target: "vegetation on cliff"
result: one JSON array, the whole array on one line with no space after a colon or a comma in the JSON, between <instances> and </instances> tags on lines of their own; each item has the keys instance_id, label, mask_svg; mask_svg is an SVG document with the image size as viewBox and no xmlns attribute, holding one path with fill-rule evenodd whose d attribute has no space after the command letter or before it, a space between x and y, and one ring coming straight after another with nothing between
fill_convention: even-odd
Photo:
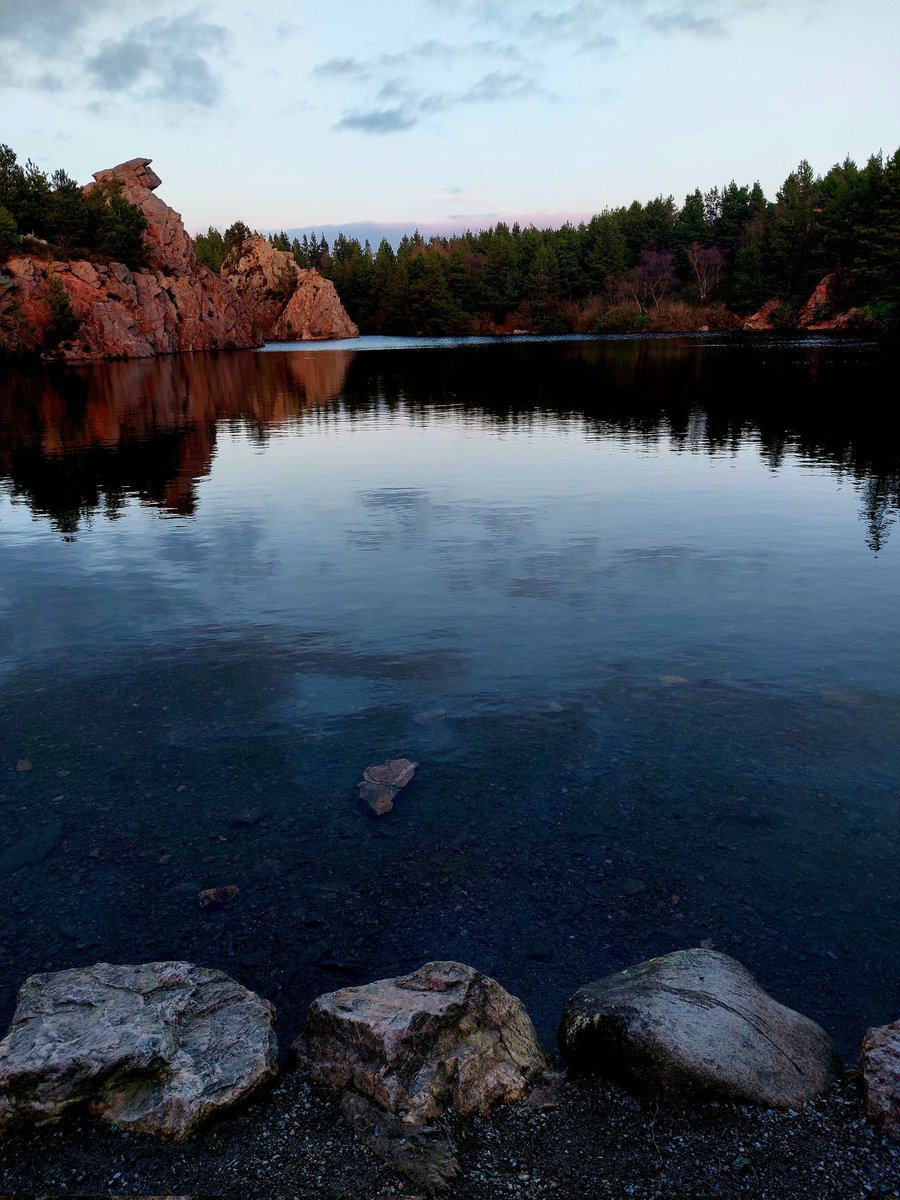
<instances>
[{"instance_id":1,"label":"vegetation on cliff","mask_svg":"<svg viewBox=\"0 0 900 1200\"><path fill-rule=\"evenodd\" d=\"M142 235L148 223L139 209L124 198L120 182L114 180L84 189L61 168L48 175L29 160L23 166L10 146L0 143L0 263L25 242L32 251L35 241L48 243L51 256L57 259L96 258L121 262L134 269L144 265L144 247Z\"/></svg>"},{"instance_id":2,"label":"vegetation on cliff","mask_svg":"<svg viewBox=\"0 0 900 1200\"><path fill-rule=\"evenodd\" d=\"M300 267L315 267L333 281L351 317L365 333L414 334L456 334L528 328L541 332L594 331L614 329L727 327L771 298L778 298L773 324L792 327L816 283L829 273L835 276L829 297L813 316L822 322L851 307L860 308L857 323L876 327L896 322L900 306L900 151L889 158L876 153L861 168L849 158L818 177L806 160L788 175L772 201L758 183L692 191L680 207L671 195L600 212L587 222L549 230L500 223L482 232L425 240L417 233L403 238L396 253L385 239L375 252L369 244L339 234L332 246L316 237L290 240L284 232L269 238L278 249L291 249ZM240 240L246 227L240 221L223 234L213 228L195 240L200 259L217 270L229 244Z\"/></svg>"}]
</instances>

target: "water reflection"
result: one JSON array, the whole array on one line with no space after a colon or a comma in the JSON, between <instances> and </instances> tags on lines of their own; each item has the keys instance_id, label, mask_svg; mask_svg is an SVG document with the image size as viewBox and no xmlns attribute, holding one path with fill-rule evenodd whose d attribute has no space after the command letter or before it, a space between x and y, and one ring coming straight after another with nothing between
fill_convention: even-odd
<instances>
[{"instance_id":1,"label":"water reflection","mask_svg":"<svg viewBox=\"0 0 900 1200\"><path fill-rule=\"evenodd\" d=\"M872 549L881 547L898 507L898 451L883 434L879 351L865 346L658 340L484 345L358 354L348 350L195 356L67 371L20 369L0 379L0 877L10 879L0 931L0 1028L25 974L88 962L183 958L221 967L277 1002L283 1044L290 1042L312 996L345 982L408 971L428 958L458 958L481 966L523 997L549 1040L564 997L585 979L708 937L747 962L779 997L825 1022L851 1057L866 1026L896 1016L900 723L896 654L900 556L868 552L855 517L858 503ZM402 753L422 768L388 823L359 809L354 786L365 764ZM240 902L217 915L197 908L200 887L239 885Z\"/></svg>"},{"instance_id":2,"label":"water reflection","mask_svg":"<svg viewBox=\"0 0 900 1200\"><path fill-rule=\"evenodd\" d=\"M100 511L113 519L131 496L173 515L192 516L197 508L197 481L208 475L215 455L217 428L222 423L239 423L262 443L274 429L339 396L353 353L340 351L325 355L186 355L155 360L112 363L83 370L24 370L12 372L2 380L3 401L0 410L0 469L14 497L24 499L36 514L46 515L61 532L74 535L81 523Z\"/></svg>"},{"instance_id":3,"label":"water reflection","mask_svg":"<svg viewBox=\"0 0 900 1200\"><path fill-rule=\"evenodd\" d=\"M313 411L334 404L334 418L350 419L379 410L421 422L462 419L478 427L523 430L554 425L580 427L587 438L610 439L710 456L732 455L751 443L775 471L790 457L825 465L857 487L868 546L881 551L900 508L900 462L892 441L883 437L877 413L883 364L880 350L865 344L636 339L570 343L484 344L412 354L397 349L362 355L349 350L193 355L72 370L28 369L9 371L0 381L0 476L9 492L69 536L96 513L113 519L131 496L176 516L195 514L198 482L211 471L219 425L240 425L261 445L279 428L308 419Z\"/></svg>"}]
</instances>

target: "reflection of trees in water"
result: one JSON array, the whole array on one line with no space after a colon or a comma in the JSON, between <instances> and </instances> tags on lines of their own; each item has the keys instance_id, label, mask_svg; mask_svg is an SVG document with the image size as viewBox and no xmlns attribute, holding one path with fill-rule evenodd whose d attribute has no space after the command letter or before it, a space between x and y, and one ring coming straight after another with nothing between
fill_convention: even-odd
<instances>
[{"instance_id":1,"label":"reflection of trees in water","mask_svg":"<svg viewBox=\"0 0 900 1200\"><path fill-rule=\"evenodd\" d=\"M858 487L870 548L881 549L900 508L900 461L874 415L884 352L854 343L811 344L642 338L593 342L496 345L355 354L354 350L190 355L64 371L47 369L15 372L0 392L0 471L14 493L69 534L98 511L114 516L131 497L184 516L195 512L197 482L211 470L220 421L239 429L260 445L288 421L368 421L376 409L400 413L415 423L466 419L487 428L535 428L557 424L579 426L587 437L669 447L677 452L728 457L752 444L774 471L789 457L826 465Z\"/></svg>"}]
</instances>

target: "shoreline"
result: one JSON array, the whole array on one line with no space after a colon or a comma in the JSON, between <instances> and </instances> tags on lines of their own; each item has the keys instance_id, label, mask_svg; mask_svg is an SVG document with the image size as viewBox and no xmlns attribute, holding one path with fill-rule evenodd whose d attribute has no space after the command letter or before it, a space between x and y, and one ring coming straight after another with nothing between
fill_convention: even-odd
<instances>
[{"instance_id":1,"label":"shoreline","mask_svg":"<svg viewBox=\"0 0 900 1200\"><path fill-rule=\"evenodd\" d=\"M870 1196L893 1200L900 1194L900 1147L888 1142L865 1120L857 1079L851 1077L799 1111L780 1112L722 1103L663 1109L597 1079L573 1078L561 1085L556 1108L535 1112L522 1105L498 1106L491 1118L449 1122L461 1173L449 1190L453 1200L494 1200L499 1194L518 1200L581 1200L585 1197L688 1200L746 1197L752 1200L857 1200ZM283 1074L270 1089L179 1145L110 1129L87 1117L70 1116L55 1126L19 1132L0 1140L0 1183L3 1195L230 1195L335 1199L424 1194L366 1149L341 1116L336 1102L311 1088L298 1071Z\"/></svg>"}]
</instances>

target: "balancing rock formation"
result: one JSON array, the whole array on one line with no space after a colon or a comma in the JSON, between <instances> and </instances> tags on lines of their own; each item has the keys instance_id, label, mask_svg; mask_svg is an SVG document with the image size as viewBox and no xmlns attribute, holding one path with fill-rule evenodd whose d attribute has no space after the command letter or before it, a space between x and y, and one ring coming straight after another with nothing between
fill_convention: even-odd
<instances>
[{"instance_id":1,"label":"balancing rock formation","mask_svg":"<svg viewBox=\"0 0 900 1200\"><path fill-rule=\"evenodd\" d=\"M185 351L252 348L264 338L296 339L356 337L358 332L341 305L332 284L313 271L300 271L290 255L281 255L262 238L249 239L265 269L257 272L242 256L233 273L236 287L199 262L180 215L154 194L161 182L146 158L137 158L97 173L85 190L113 181L120 183L123 197L139 209L148 222L143 234L147 268L132 271L123 263L80 260L54 261L28 254L15 254L0 266L0 349L14 353L40 353L54 319L53 303L58 303L60 287L77 325L77 332L53 351L53 357L70 363L117 358L144 358ZM282 258L295 267L286 270ZM274 287L278 300L268 293Z\"/></svg>"},{"instance_id":2,"label":"balancing rock formation","mask_svg":"<svg viewBox=\"0 0 900 1200\"><path fill-rule=\"evenodd\" d=\"M813 1021L773 1000L741 964L723 953L691 948L658 957L581 988L572 996L563 1015L558 1038L561 1050L572 1069L598 1073L669 1103L709 1099L724 1099L776 1108L797 1108L822 1091L839 1074L840 1066L829 1036Z\"/></svg>"},{"instance_id":3,"label":"balancing rock formation","mask_svg":"<svg viewBox=\"0 0 900 1200\"><path fill-rule=\"evenodd\" d=\"M244 1098L278 1073L273 1006L219 971L180 962L157 962L138 965L105 964L31 976L21 987L10 1032L0 1044L0 1131L23 1119L40 1123L57 1120L70 1108L85 1104L104 1120L120 1128L177 1141L186 1139L202 1122Z\"/></svg>"},{"instance_id":4,"label":"balancing rock formation","mask_svg":"<svg viewBox=\"0 0 900 1200\"><path fill-rule=\"evenodd\" d=\"M300 268L290 253L276 249L262 236L254 235L232 248L222 266L222 275L233 288L251 314L257 334L265 341L280 341L358 338L360 332L344 310L332 282L320 276L316 270Z\"/></svg>"}]
</instances>

